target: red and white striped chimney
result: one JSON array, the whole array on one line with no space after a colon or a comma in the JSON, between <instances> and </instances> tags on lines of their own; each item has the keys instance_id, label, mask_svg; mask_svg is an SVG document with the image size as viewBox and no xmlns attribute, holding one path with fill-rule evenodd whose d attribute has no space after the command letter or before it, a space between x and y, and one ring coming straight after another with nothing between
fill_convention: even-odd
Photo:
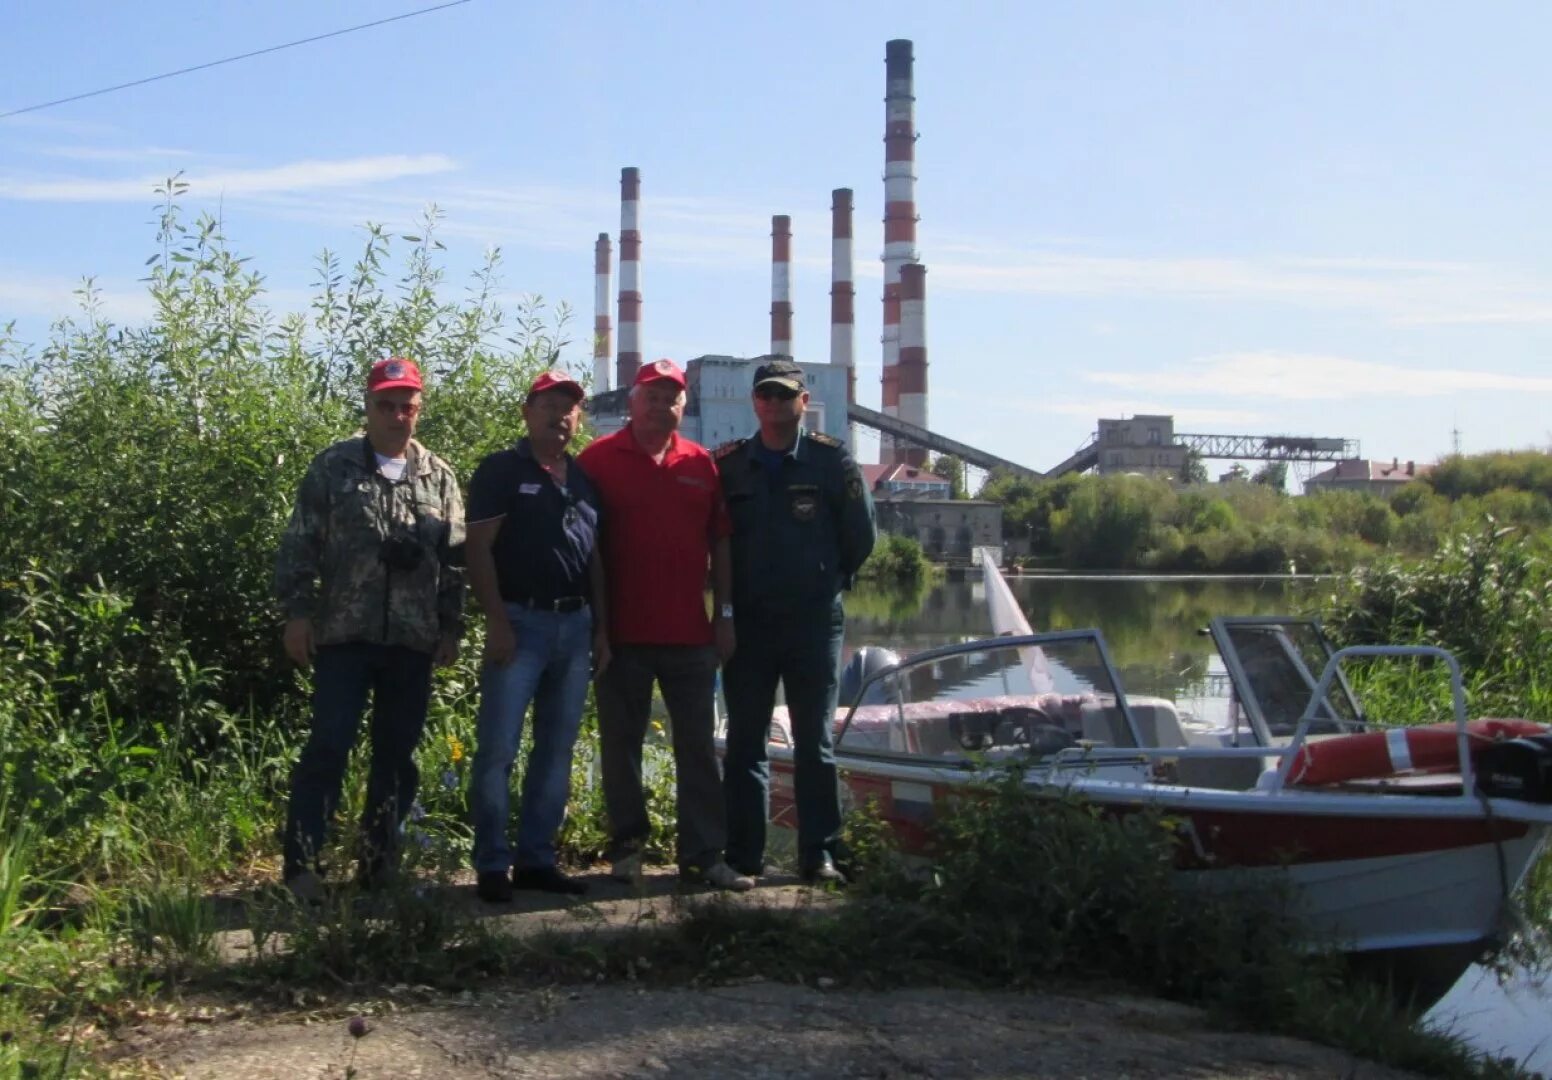
<instances>
[{"instance_id":1,"label":"red and white striped chimney","mask_svg":"<svg viewBox=\"0 0 1552 1080\"><path fill-rule=\"evenodd\" d=\"M616 366L616 387L627 387L631 385L642 361L640 329L642 299L641 284L639 213L640 185L639 168L627 167L621 170L620 269L618 333L618 350Z\"/></svg>"},{"instance_id":2,"label":"red and white striped chimney","mask_svg":"<svg viewBox=\"0 0 1552 1080\"><path fill-rule=\"evenodd\" d=\"M927 428L927 358L925 312L926 267L919 263L906 263L901 269L899 347L899 357L897 370L898 416L903 420L923 429ZM895 460L920 467L926 463L927 452L925 448L898 444L895 448Z\"/></svg>"},{"instance_id":3,"label":"red and white striped chimney","mask_svg":"<svg viewBox=\"0 0 1552 1080\"><path fill-rule=\"evenodd\" d=\"M885 240L882 258L884 272L882 410L886 415L899 416L903 389L900 378L901 268L917 260L915 245L916 227L914 145L915 139L912 41L897 38L886 44ZM881 437L880 462L895 463L905 460L888 436Z\"/></svg>"},{"instance_id":4,"label":"red and white striped chimney","mask_svg":"<svg viewBox=\"0 0 1552 1080\"><path fill-rule=\"evenodd\" d=\"M791 223L788 215L774 215L772 219L772 304L770 312L771 328L770 353L792 357L792 306L790 301L791 271Z\"/></svg>"},{"instance_id":5,"label":"red and white striped chimney","mask_svg":"<svg viewBox=\"0 0 1552 1080\"><path fill-rule=\"evenodd\" d=\"M605 232L598 235L595 247L595 313L593 371L593 390L595 394L610 390L610 360L613 350L612 344L611 301L612 249L609 235Z\"/></svg>"},{"instance_id":6,"label":"red and white striped chimney","mask_svg":"<svg viewBox=\"0 0 1552 1080\"><path fill-rule=\"evenodd\" d=\"M856 403L854 348L855 337L853 265L853 193L850 188L832 190L832 271L830 364L847 368L847 403Z\"/></svg>"}]
</instances>

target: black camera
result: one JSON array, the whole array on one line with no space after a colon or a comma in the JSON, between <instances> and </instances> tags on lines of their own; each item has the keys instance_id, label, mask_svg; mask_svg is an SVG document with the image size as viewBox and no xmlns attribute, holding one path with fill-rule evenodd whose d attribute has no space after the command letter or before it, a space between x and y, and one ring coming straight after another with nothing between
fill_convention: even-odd
<instances>
[{"instance_id":1,"label":"black camera","mask_svg":"<svg viewBox=\"0 0 1552 1080\"><path fill-rule=\"evenodd\" d=\"M382 563L389 569L395 571L412 571L419 567L425 556L424 548L414 537L403 534L395 534L384 539L381 543L379 555Z\"/></svg>"}]
</instances>

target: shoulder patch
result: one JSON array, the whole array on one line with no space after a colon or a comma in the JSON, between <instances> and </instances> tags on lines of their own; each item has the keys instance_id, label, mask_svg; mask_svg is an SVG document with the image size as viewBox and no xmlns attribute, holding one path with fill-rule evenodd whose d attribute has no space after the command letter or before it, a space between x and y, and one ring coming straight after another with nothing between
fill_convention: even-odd
<instances>
[{"instance_id":1,"label":"shoulder patch","mask_svg":"<svg viewBox=\"0 0 1552 1080\"><path fill-rule=\"evenodd\" d=\"M748 442L747 438L741 438L724 443L715 448L712 452L712 457L719 461L743 447Z\"/></svg>"},{"instance_id":2,"label":"shoulder patch","mask_svg":"<svg viewBox=\"0 0 1552 1080\"><path fill-rule=\"evenodd\" d=\"M839 439L822 432L809 431L805 433L808 438L821 445L836 448L840 448L844 445Z\"/></svg>"}]
</instances>

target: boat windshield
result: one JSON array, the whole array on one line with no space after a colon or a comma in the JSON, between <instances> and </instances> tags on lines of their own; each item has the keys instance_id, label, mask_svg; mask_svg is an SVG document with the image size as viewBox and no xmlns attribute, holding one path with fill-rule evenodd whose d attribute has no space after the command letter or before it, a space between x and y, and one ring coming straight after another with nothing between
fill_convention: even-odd
<instances>
[{"instance_id":1,"label":"boat windshield","mask_svg":"<svg viewBox=\"0 0 1552 1080\"><path fill-rule=\"evenodd\" d=\"M1292 737L1333 651L1315 620L1284 618L1220 618L1213 621L1213 632L1235 690L1235 722L1254 730L1264 742ZM1311 734L1347 733L1362 730L1365 725L1346 679L1339 675L1326 699L1318 704L1310 729Z\"/></svg>"},{"instance_id":2,"label":"boat windshield","mask_svg":"<svg viewBox=\"0 0 1552 1080\"><path fill-rule=\"evenodd\" d=\"M1132 716L1123 701L1111 661L1096 631L1085 631L974 642L927 652L875 675L865 686L858 705L848 713L836 742L843 752L932 759L935 763L968 763L1007 757L1043 758L1085 740L1119 746L1136 746Z\"/></svg>"}]
</instances>

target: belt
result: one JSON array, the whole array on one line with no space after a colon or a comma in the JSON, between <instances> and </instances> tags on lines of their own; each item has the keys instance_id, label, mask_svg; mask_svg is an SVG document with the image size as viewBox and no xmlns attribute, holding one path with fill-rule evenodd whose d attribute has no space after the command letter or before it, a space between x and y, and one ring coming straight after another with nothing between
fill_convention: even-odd
<instances>
[{"instance_id":1,"label":"belt","mask_svg":"<svg viewBox=\"0 0 1552 1080\"><path fill-rule=\"evenodd\" d=\"M588 604L587 598L582 596L567 596L551 599L536 599L532 598L510 599L504 598L504 602L513 604L527 609L558 612L572 612L580 610Z\"/></svg>"}]
</instances>

